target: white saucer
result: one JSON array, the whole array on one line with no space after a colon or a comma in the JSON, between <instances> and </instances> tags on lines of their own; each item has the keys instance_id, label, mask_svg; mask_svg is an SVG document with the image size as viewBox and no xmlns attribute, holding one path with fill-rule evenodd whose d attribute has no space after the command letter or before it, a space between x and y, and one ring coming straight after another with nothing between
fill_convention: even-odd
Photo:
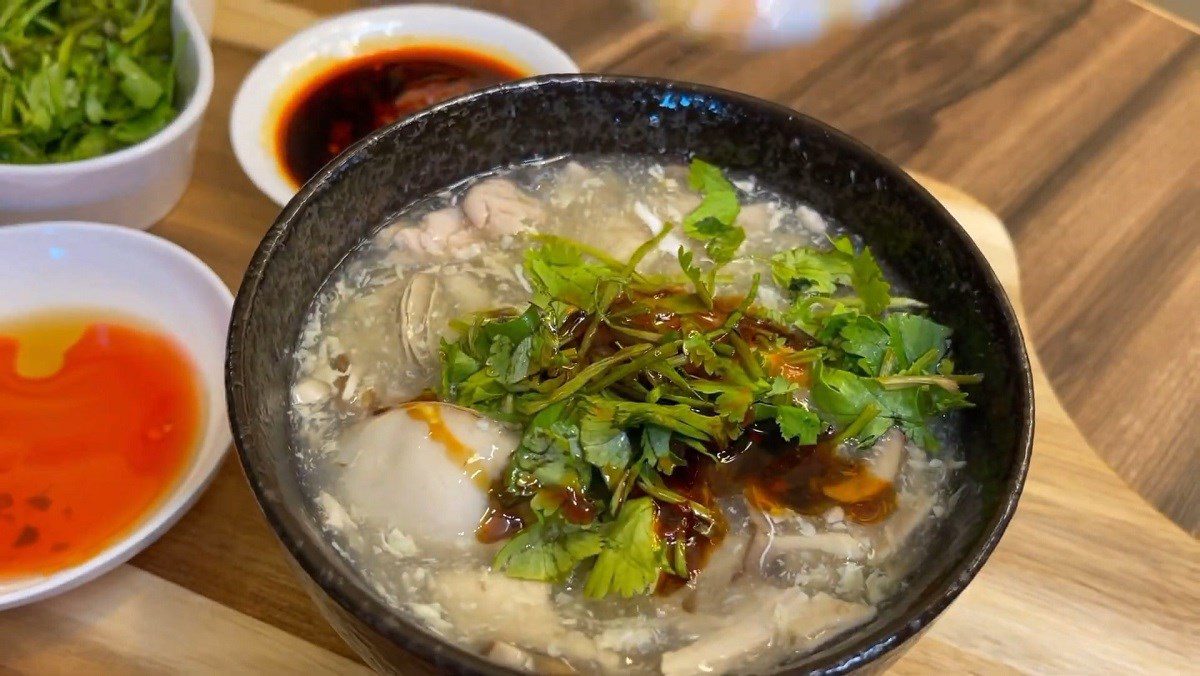
<instances>
[{"instance_id":1,"label":"white saucer","mask_svg":"<svg viewBox=\"0 0 1200 676\"><path fill-rule=\"evenodd\" d=\"M0 583L0 610L42 599L87 582L125 562L163 534L190 507L212 477L231 441L224 395L225 342L233 300L231 292L210 268L186 250L161 238L121 226L74 222L49 222L0 228L0 322L55 308L107 310L141 320L172 337L190 354L202 383L206 421L194 459L172 491L128 533L83 564L50 575Z\"/></svg>"}]
</instances>

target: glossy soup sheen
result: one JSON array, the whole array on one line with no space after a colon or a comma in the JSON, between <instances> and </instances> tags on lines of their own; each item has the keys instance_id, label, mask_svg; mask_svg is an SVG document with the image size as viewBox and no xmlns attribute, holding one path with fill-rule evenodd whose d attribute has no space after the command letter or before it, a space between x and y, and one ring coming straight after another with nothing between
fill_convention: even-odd
<instances>
[{"instance_id":1,"label":"glossy soup sheen","mask_svg":"<svg viewBox=\"0 0 1200 676\"><path fill-rule=\"evenodd\" d=\"M203 416L195 371L185 351L169 337L129 321L95 313L79 311L36 316L0 325L0 501L0 579L49 574L85 561L128 532L168 492L191 461Z\"/></svg>"},{"instance_id":2,"label":"glossy soup sheen","mask_svg":"<svg viewBox=\"0 0 1200 676\"><path fill-rule=\"evenodd\" d=\"M470 91L530 75L525 69L483 52L450 45L425 44L379 51L335 64L297 89L285 106L278 125L276 145L280 163L293 183L299 187L333 157L374 130L440 102Z\"/></svg>"}]
</instances>

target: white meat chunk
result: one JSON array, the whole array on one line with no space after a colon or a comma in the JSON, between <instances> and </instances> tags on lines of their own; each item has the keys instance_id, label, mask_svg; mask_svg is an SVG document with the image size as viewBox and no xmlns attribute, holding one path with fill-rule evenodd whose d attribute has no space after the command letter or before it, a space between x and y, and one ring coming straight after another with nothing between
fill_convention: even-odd
<instances>
[{"instance_id":1,"label":"white meat chunk","mask_svg":"<svg viewBox=\"0 0 1200 676\"><path fill-rule=\"evenodd\" d=\"M794 588L783 592L775 609L775 617L779 641L787 643L792 650L809 650L846 631L870 621L875 616L876 610L873 606L842 600L824 593L818 593L810 598L798 589Z\"/></svg>"},{"instance_id":2,"label":"white meat chunk","mask_svg":"<svg viewBox=\"0 0 1200 676\"><path fill-rule=\"evenodd\" d=\"M694 587L683 600L684 608L690 611L703 611L713 609L720 605L731 582L743 571L747 550L751 540L750 531L744 530L737 533L731 533L712 554L708 562L698 573L694 582Z\"/></svg>"},{"instance_id":3,"label":"white meat chunk","mask_svg":"<svg viewBox=\"0 0 1200 676\"><path fill-rule=\"evenodd\" d=\"M872 474L881 479L891 482L895 482L900 467L904 459L906 438L902 431L897 428L892 428L878 439L873 446L865 459L869 466Z\"/></svg>"},{"instance_id":4,"label":"white meat chunk","mask_svg":"<svg viewBox=\"0 0 1200 676\"><path fill-rule=\"evenodd\" d=\"M574 238L581 242L600 249L619 261L625 261L652 235L643 223L626 218L622 215L615 215L592 224L587 228L580 230Z\"/></svg>"},{"instance_id":5,"label":"white meat chunk","mask_svg":"<svg viewBox=\"0 0 1200 676\"><path fill-rule=\"evenodd\" d=\"M538 202L528 195L512 181L499 178L488 178L470 188L463 199L462 207L467 217L475 227L481 229L487 236L495 238L504 235L514 235L534 227L542 220L543 212Z\"/></svg>"},{"instance_id":6,"label":"white meat chunk","mask_svg":"<svg viewBox=\"0 0 1200 676\"><path fill-rule=\"evenodd\" d=\"M482 239L477 231L469 225L462 211L456 207L446 207L429 213L415 226L397 228L393 239L402 251L402 258L407 262L426 262L438 260L471 258L479 253L482 247Z\"/></svg>"},{"instance_id":7,"label":"white meat chunk","mask_svg":"<svg viewBox=\"0 0 1200 676\"><path fill-rule=\"evenodd\" d=\"M768 202L757 202L740 208L736 223L745 230L748 237L761 237L766 235L778 221L778 205Z\"/></svg>"},{"instance_id":8,"label":"white meat chunk","mask_svg":"<svg viewBox=\"0 0 1200 676\"><path fill-rule=\"evenodd\" d=\"M633 214L645 224L653 236L659 235L666 224L662 218L643 202L639 201L633 205ZM681 237L678 230L667 234L657 245L657 249L667 255L674 256L679 249L685 246L685 242Z\"/></svg>"},{"instance_id":9,"label":"white meat chunk","mask_svg":"<svg viewBox=\"0 0 1200 676\"><path fill-rule=\"evenodd\" d=\"M692 644L663 654L660 666L663 676L690 676L694 674L724 673L745 662L768 645L774 634L774 628L766 615L759 612L752 612L729 618L730 622L722 629L702 636Z\"/></svg>"},{"instance_id":10,"label":"white meat chunk","mask_svg":"<svg viewBox=\"0 0 1200 676\"><path fill-rule=\"evenodd\" d=\"M898 496L896 510L883 524L883 537L872 558L876 560L885 560L897 552L900 548L926 520L935 503L934 497L927 493L903 493Z\"/></svg>"},{"instance_id":11,"label":"white meat chunk","mask_svg":"<svg viewBox=\"0 0 1200 676\"><path fill-rule=\"evenodd\" d=\"M867 622L875 616L875 609L865 604L846 602L824 593L819 593L810 598L798 587L749 596L734 613L724 616L721 622L690 645L664 654L660 665L664 676L686 676L694 674L724 673L738 667L744 667L773 644L786 646L789 650L809 650L841 633Z\"/></svg>"},{"instance_id":12,"label":"white meat chunk","mask_svg":"<svg viewBox=\"0 0 1200 676\"><path fill-rule=\"evenodd\" d=\"M840 559L858 561L867 558L870 548L868 543L845 532L823 532L807 535L775 535L765 549L767 556L776 555L785 555L798 552L821 552Z\"/></svg>"},{"instance_id":13,"label":"white meat chunk","mask_svg":"<svg viewBox=\"0 0 1200 676\"><path fill-rule=\"evenodd\" d=\"M618 655L600 648L592 638L561 625L551 597L551 588L548 584L511 578L503 574L485 571L454 570L437 573L431 585L434 600L443 608L446 619L462 634L480 639L501 642L554 657L561 657L576 666L597 665L606 669L616 669L620 662Z\"/></svg>"}]
</instances>

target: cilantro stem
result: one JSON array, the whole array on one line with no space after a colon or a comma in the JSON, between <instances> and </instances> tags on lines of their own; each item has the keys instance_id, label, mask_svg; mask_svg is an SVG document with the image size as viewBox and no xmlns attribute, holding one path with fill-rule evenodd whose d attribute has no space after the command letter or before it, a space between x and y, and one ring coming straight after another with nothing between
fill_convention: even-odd
<instances>
[{"instance_id":1,"label":"cilantro stem","mask_svg":"<svg viewBox=\"0 0 1200 676\"><path fill-rule=\"evenodd\" d=\"M589 321L588 326L582 339L578 352L579 358L582 359L586 357L597 331L602 318L602 313L596 312Z\"/></svg>"},{"instance_id":2,"label":"cilantro stem","mask_svg":"<svg viewBox=\"0 0 1200 676\"><path fill-rule=\"evenodd\" d=\"M638 264L654 249L658 246L672 230L675 224L669 222L664 224L661 230L651 238L647 240L637 247L627 263L625 267L625 274L629 275L635 272Z\"/></svg>"},{"instance_id":3,"label":"cilantro stem","mask_svg":"<svg viewBox=\"0 0 1200 676\"><path fill-rule=\"evenodd\" d=\"M743 299L726 320L724 327L728 330L732 330L738 323L747 311L755 299L760 285L761 277L760 273L755 273L752 279L750 287Z\"/></svg>"},{"instance_id":4,"label":"cilantro stem","mask_svg":"<svg viewBox=\"0 0 1200 676\"><path fill-rule=\"evenodd\" d=\"M659 346L641 344L651 349L648 353L642 354L623 366L615 369L592 387L594 391L602 390L610 385L623 379L627 376L642 370L651 364L665 360L676 355L683 345L683 340L678 340Z\"/></svg>"},{"instance_id":5,"label":"cilantro stem","mask_svg":"<svg viewBox=\"0 0 1200 676\"><path fill-rule=\"evenodd\" d=\"M881 408L879 404L875 402L870 402L864 408L855 420L838 434L832 441L834 447L840 446L846 440L854 437L860 432L880 414Z\"/></svg>"},{"instance_id":6,"label":"cilantro stem","mask_svg":"<svg viewBox=\"0 0 1200 676\"><path fill-rule=\"evenodd\" d=\"M700 408L715 409L715 404L709 401L680 394L668 393L662 393L661 398L689 405L695 407Z\"/></svg>"},{"instance_id":7,"label":"cilantro stem","mask_svg":"<svg viewBox=\"0 0 1200 676\"><path fill-rule=\"evenodd\" d=\"M585 243L550 234L538 234L534 236L537 241L555 243L563 246L575 248L589 255L615 270L622 270L626 264L613 257L603 250Z\"/></svg>"},{"instance_id":8,"label":"cilantro stem","mask_svg":"<svg viewBox=\"0 0 1200 676\"><path fill-rule=\"evenodd\" d=\"M647 494L656 499L671 504L686 504L690 510L694 512L696 516L711 526L715 521L715 516L707 507L671 489L665 485L659 475L643 471L638 478L638 484Z\"/></svg>"},{"instance_id":9,"label":"cilantro stem","mask_svg":"<svg viewBox=\"0 0 1200 676\"><path fill-rule=\"evenodd\" d=\"M668 361L662 363L653 365L650 370L660 374L673 384L688 392L695 393L695 391L685 378L679 373L673 364Z\"/></svg>"},{"instance_id":10,"label":"cilantro stem","mask_svg":"<svg viewBox=\"0 0 1200 676\"><path fill-rule=\"evenodd\" d=\"M653 345L644 343L627 347L609 356L592 363L556 389L550 396L543 400L530 405L527 412L532 414L569 397L580 390L589 382L613 366L631 358L635 358L653 348Z\"/></svg>"},{"instance_id":11,"label":"cilantro stem","mask_svg":"<svg viewBox=\"0 0 1200 676\"><path fill-rule=\"evenodd\" d=\"M948 391L957 392L960 384L977 384L982 381L982 374L966 374L945 376L937 375L904 375L880 377L875 380L886 390L894 390L923 385L931 385L940 387Z\"/></svg>"},{"instance_id":12,"label":"cilantro stem","mask_svg":"<svg viewBox=\"0 0 1200 676\"><path fill-rule=\"evenodd\" d=\"M763 379L765 375L762 368L748 343L747 344L736 332L732 332L727 336L741 362L746 373L754 380Z\"/></svg>"},{"instance_id":13,"label":"cilantro stem","mask_svg":"<svg viewBox=\"0 0 1200 676\"><path fill-rule=\"evenodd\" d=\"M660 340L662 334L633 328L618 324L609 320L605 320L604 324L616 331L637 339L655 343Z\"/></svg>"},{"instance_id":14,"label":"cilantro stem","mask_svg":"<svg viewBox=\"0 0 1200 676\"><path fill-rule=\"evenodd\" d=\"M936 360L941 353L940 348L931 348L915 360L907 371L916 374L920 373Z\"/></svg>"},{"instance_id":15,"label":"cilantro stem","mask_svg":"<svg viewBox=\"0 0 1200 676\"><path fill-rule=\"evenodd\" d=\"M896 357L895 352L892 347L887 347L881 360L881 363L879 373L880 376L890 376L896 364Z\"/></svg>"}]
</instances>

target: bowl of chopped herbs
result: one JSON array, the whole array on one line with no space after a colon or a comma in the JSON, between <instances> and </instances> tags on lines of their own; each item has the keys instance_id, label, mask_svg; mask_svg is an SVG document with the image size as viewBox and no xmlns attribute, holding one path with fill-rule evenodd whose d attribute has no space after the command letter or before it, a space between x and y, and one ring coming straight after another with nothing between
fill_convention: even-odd
<instances>
[{"instance_id":1,"label":"bowl of chopped herbs","mask_svg":"<svg viewBox=\"0 0 1200 676\"><path fill-rule=\"evenodd\" d=\"M7 0L0 4L0 224L86 217L145 229L163 216L177 203L190 176L201 118L211 95L213 77L212 58L208 43L186 0Z\"/></svg>"}]
</instances>

